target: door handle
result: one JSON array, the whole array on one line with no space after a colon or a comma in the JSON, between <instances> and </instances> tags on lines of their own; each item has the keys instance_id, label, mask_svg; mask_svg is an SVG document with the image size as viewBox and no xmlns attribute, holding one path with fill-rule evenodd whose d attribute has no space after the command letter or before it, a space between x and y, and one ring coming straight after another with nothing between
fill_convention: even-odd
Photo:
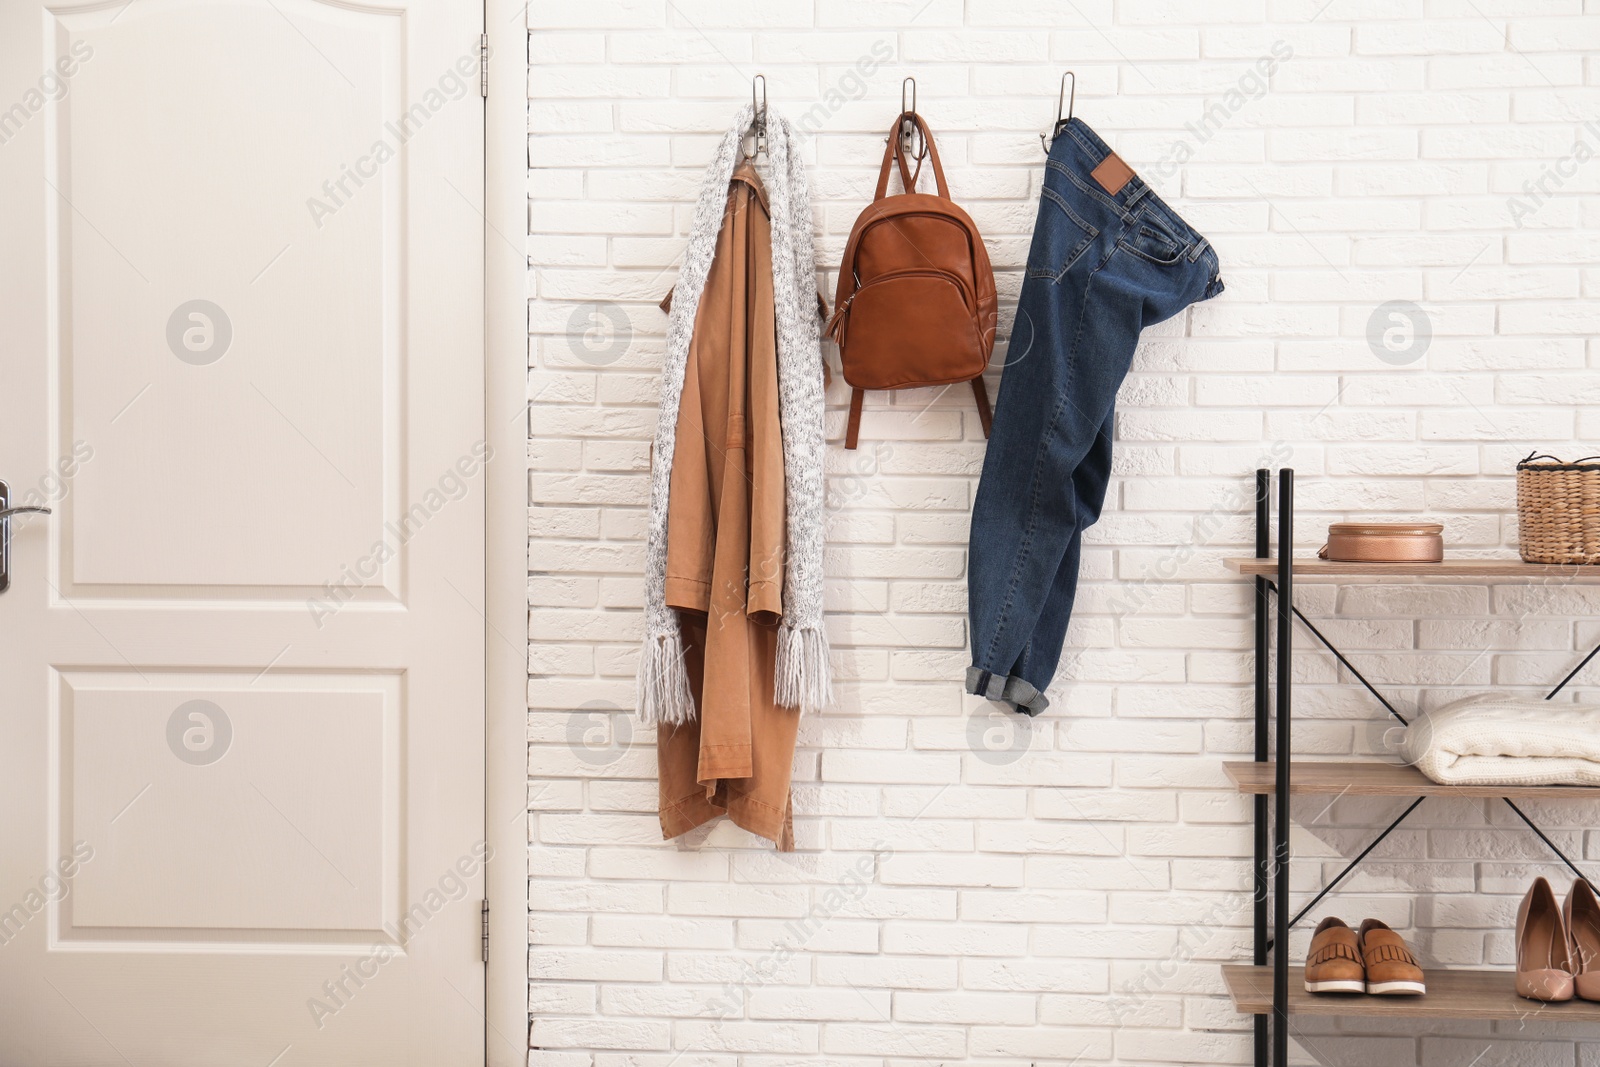
<instances>
[{"instance_id":1,"label":"door handle","mask_svg":"<svg viewBox=\"0 0 1600 1067\"><path fill-rule=\"evenodd\" d=\"M51 508L42 506L21 505L14 507L10 505L10 491L7 483L0 481L0 594L9 589L10 579L10 560L11 516L23 514L51 514Z\"/></svg>"}]
</instances>

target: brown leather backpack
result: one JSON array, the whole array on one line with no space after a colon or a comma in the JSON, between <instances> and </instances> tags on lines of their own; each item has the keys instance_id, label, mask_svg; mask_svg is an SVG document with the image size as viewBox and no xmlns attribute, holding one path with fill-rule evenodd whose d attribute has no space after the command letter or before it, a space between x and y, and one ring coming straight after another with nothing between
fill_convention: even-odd
<instances>
[{"instance_id":1,"label":"brown leather backpack","mask_svg":"<svg viewBox=\"0 0 1600 1067\"><path fill-rule=\"evenodd\" d=\"M992 269L982 238L968 214L951 201L939 156L925 121L913 112L904 112L891 129L873 202L861 213L852 229L840 269L834 314L827 331L839 345L844 378L853 388L845 447L857 448L864 391L971 382L986 438L991 430L991 411L982 377L993 349L999 304ZM915 192L917 175L908 170L900 129L907 120L916 122L931 161L938 194ZM891 161L898 163L906 194L887 197Z\"/></svg>"}]
</instances>

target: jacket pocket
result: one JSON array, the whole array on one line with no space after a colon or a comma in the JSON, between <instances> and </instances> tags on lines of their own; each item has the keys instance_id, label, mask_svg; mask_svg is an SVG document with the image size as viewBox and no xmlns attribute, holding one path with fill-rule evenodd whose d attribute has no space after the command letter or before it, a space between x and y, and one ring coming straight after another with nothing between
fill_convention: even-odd
<instances>
[{"instance_id":1,"label":"jacket pocket","mask_svg":"<svg viewBox=\"0 0 1600 1067\"><path fill-rule=\"evenodd\" d=\"M831 330L841 349L841 361L847 383L859 389L887 389L965 381L983 372L987 362L975 320L975 297L957 275L934 268L894 272L874 279L857 289L837 314Z\"/></svg>"},{"instance_id":2,"label":"jacket pocket","mask_svg":"<svg viewBox=\"0 0 1600 1067\"><path fill-rule=\"evenodd\" d=\"M1064 197L1046 184L1042 190L1040 210L1030 249L1027 274L1031 278L1046 278L1056 282L1089 248L1100 232L1071 209Z\"/></svg>"}]
</instances>

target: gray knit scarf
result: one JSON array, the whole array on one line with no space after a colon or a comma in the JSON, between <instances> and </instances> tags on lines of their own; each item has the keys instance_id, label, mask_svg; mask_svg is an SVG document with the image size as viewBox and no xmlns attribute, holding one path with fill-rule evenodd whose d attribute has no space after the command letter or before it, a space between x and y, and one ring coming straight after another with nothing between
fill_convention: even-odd
<instances>
[{"instance_id":1,"label":"gray knit scarf","mask_svg":"<svg viewBox=\"0 0 1600 1067\"><path fill-rule=\"evenodd\" d=\"M776 658L775 703L804 711L824 708L832 701L830 655L823 625L824 399L809 190L794 134L787 120L769 110L767 142L770 176L765 182L770 204L781 426L785 473L787 532L783 608ZM646 567L645 639L638 671L638 715L646 723L684 724L695 716L677 611L666 604L667 516L676 427L688 355L699 302L709 274L726 206L730 180L754 112L747 105L723 138L707 170L694 213L691 236L671 302L652 475Z\"/></svg>"}]
</instances>

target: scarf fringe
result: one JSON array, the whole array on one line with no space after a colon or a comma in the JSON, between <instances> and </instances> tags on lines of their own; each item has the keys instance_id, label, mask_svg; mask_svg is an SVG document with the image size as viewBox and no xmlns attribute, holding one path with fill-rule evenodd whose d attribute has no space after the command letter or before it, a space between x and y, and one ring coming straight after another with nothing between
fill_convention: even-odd
<instances>
[{"instance_id":1,"label":"scarf fringe","mask_svg":"<svg viewBox=\"0 0 1600 1067\"><path fill-rule=\"evenodd\" d=\"M637 709L640 720L645 724L681 725L694 720L696 712L684 659L684 651L680 632L675 628L669 633L647 635L637 674Z\"/></svg>"},{"instance_id":2,"label":"scarf fringe","mask_svg":"<svg viewBox=\"0 0 1600 1067\"><path fill-rule=\"evenodd\" d=\"M825 633L819 628L797 628L782 624L779 631L775 667L775 702L781 706L797 708L802 712L819 712L832 703L831 668L828 643Z\"/></svg>"}]
</instances>

